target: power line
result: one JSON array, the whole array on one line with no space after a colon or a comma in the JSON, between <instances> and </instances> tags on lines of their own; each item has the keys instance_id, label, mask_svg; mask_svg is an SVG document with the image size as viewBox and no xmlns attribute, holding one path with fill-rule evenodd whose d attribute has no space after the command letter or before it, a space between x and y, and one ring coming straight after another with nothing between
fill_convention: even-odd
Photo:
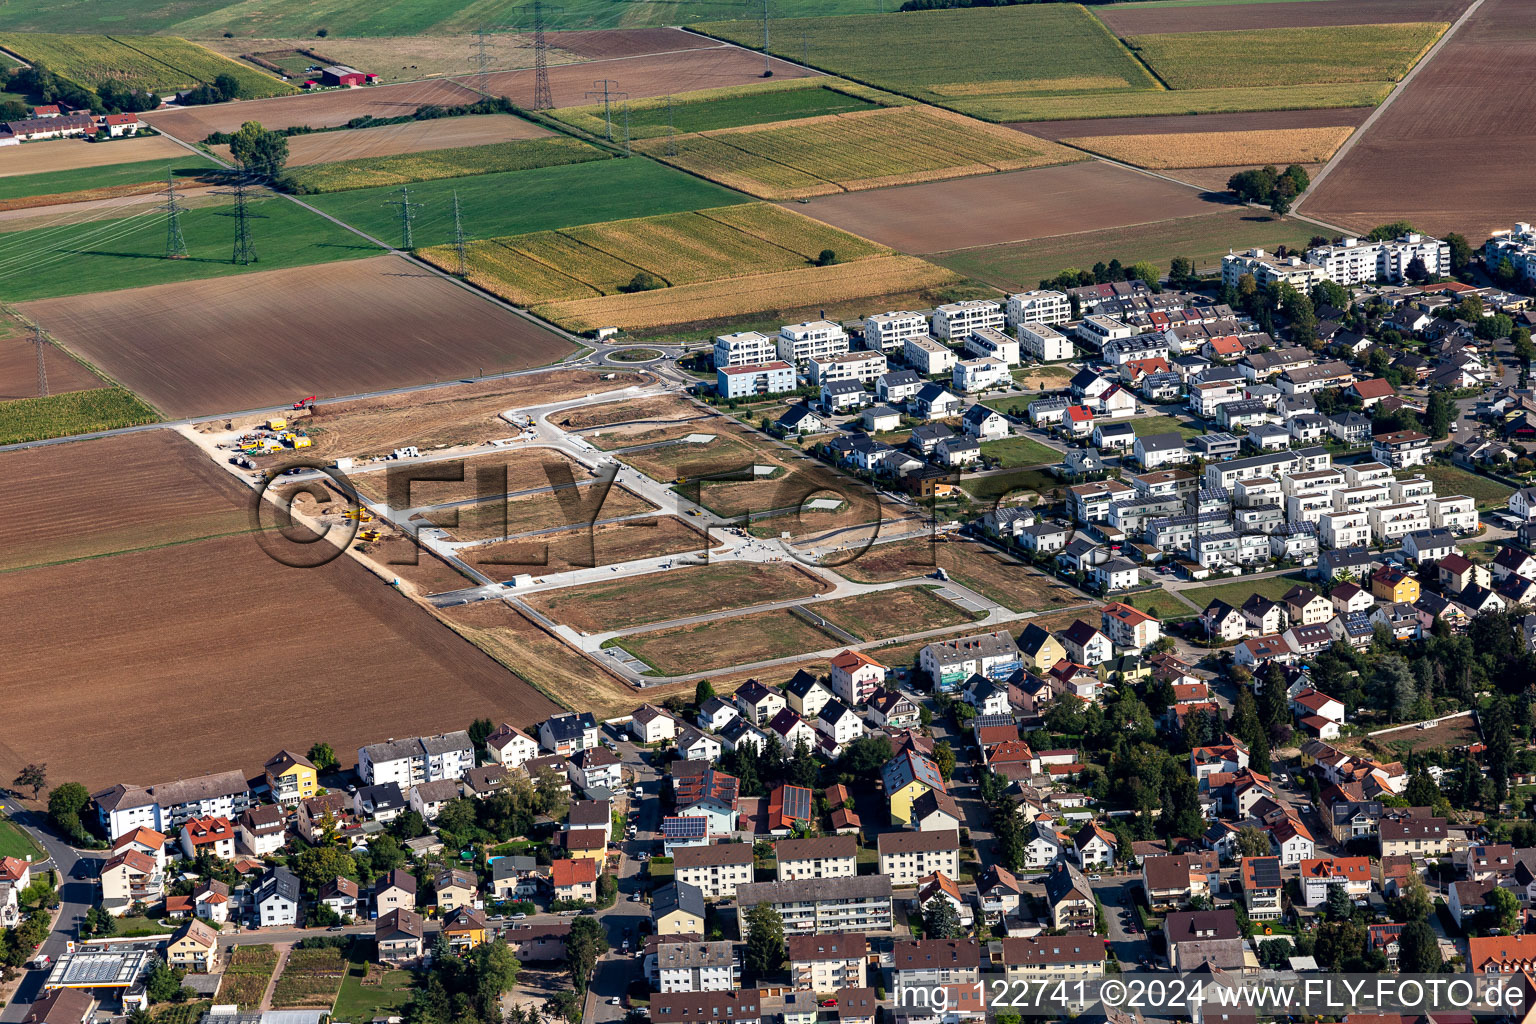
<instances>
[{"instance_id":1,"label":"power line","mask_svg":"<svg viewBox=\"0 0 1536 1024\"><path fill-rule=\"evenodd\" d=\"M235 220L235 234L232 258L232 263L238 265L248 265L259 261L249 223L251 219L262 218L264 214L250 212L249 206L249 190L247 177L243 174L237 178L233 190L216 193L234 196L233 208L230 214Z\"/></svg>"},{"instance_id":2,"label":"power line","mask_svg":"<svg viewBox=\"0 0 1536 1024\"><path fill-rule=\"evenodd\" d=\"M48 397L49 393L45 362L45 350L46 342L40 325L35 325L34 329L35 333L34 338L36 349L37 397Z\"/></svg>"},{"instance_id":3,"label":"power line","mask_svg":"<svg viewBox=\"0 0 1536 1024\"><path fill-rule=\"evenodd\" d=\"M484 76L487 72L491 62L491 57L488 46L489 42L489 32L485 27L479 27L475 33L475 41L473 45L470 60L478 75Z\"/></svg>"},{"instance_id":4,"label":"power line","mask_svg":"<svg viewBox=\"0 0 1536 1024\"><path fill-rule=\"evenodd\" d=\"M467 274L466 243L461 221L459 196L455 189L452 195L455 238L455 247L457 255L457 275L464 278Z\"/></svg>"},{"instance_id":5,"label":"power line","mask_svg":"<svg viewBox=\"0 0 1536 1024\"><path fill-rule=\"evenodd\" d=\"M629 105L626 99L623 105L624 121L624 143L626 156L631 155L630 142L630 130Z\"/></svg>"},{"instance_id":6,"label":"power line","mask_svg":"<svg viewBox=\"0 0 1536 1024\"><path fill-rule=\"evenodd\" d=\"M667 155L676 157L677 153L673 115L672 95L666 96L667 106L667 122L668 130Z\"/></svg>"},{"instance_id":7,"label":"power line","mask_svg":"<svg viewBox=\"0 0 1536 1024\"><path fill-rule=\"evenodd\" d=\"M178 200L175 189L174 171L167 170L166 202L158 208L167 214L167 229L165 255L166 259L184 259L188 257L188 250L180 227L180 215L185 209Z\"/></svg>"},{"instance_id":8,"label":"power line","mask_svg":"<svg viewBox=\"0 0 1536 1024\"><path fill-rule=\"evenodd\" d=\"M533 109L538 110L550 109L554 106L548 71L548 47L543 17L543 7L542 0L534 0L533 5L534 22L533 27L535 54L535 78L533 104Z\"/></svg>"},{"instance_id":9,"label":"power line","mask_svg":"<svg viewBox=\"0 0 1536 1024\"><path fill-rule=\"evenodd\" d=\"M594 82L594 89L585 93L586 97L592 98L601 96L603 102L605 125L605 136L608 141L613 141L613 127L611 113L611 106L613 99L619 98L628 99L628 93L616 91L612 87L618 84L615 80L603 79Z\"/></svg>"},{"instance_id":10,"label":"power line","mask_svg":"<svg viewBox=\"0 0 1536 1024\"><path fill-rule=\"evenodd\" d=\"M765 62L765 69L762 77L772 77L773 73L769 51L770 41L769 18L769 0L762 0L762 18L763 40L762 46Z\"/></svg>"},{"instance_id":11,"label":"power line","mask_svg":"<svg viewBox=\"0 0 1536 1024\"><path fill-rule=\"evenodd\" d=\"M402 250L410 250L414 248L412 231L413 209L420 208L425 204L410 202L408 186L402 186L398 193L400 199L386 202L382 205L398 207L401 224Z\"/></svg>"}]
</instances>

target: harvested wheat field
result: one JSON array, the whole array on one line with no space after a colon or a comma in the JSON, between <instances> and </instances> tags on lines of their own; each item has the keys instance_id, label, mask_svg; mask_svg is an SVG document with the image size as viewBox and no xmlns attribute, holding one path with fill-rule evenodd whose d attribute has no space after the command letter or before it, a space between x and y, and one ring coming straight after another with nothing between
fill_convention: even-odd
<instances>
[{"instance_id":1,"label":"harvested wheat field","mask_svg":"<svg viewBox=\"0 0 1536 1024\"><path fill-rule=\"evenodd\" d=\"M298 423L308 431L314 442L310 452L314 457L330 460L340 457L363 458L385 455L401 445L414 445L422 449L479 444L509 436L514 430L499 414L509 410L533 407L651 382L649 374L621 374L608 381L597 371L572 369L549 371L420 390L404 395L316 403ZM215 430L226 421L218 420L199 429ZM250 417L237 424L250 426L262 417Z\"/></svg>"},{"instance_id":2,"label":"harvested wheat field","mask_svg":"<svg viewBox=\"0 0 1536 1024\"><path fill-rule=\"evenodd\" d=\"M295 167L339 161L492 144L508 141L546 137L553 133L532 123L511 115L493 114L443 118L370 128L295 136L289 140L290 155L286 166ZM228 159L228 147L223 145L210 148L223 159Z\"/></svg>"},{"instance_id":3,"label":"harvested wheat field","mask_svg":"<svg viewBox=\"0 0 1536 1024\"><path fill-rule=\"evenodd\" d=\"M1119 161L1151 169L1305 163L1325 163L1355 129L1351 127L1320 127L1299 129L1142 135L1117 135L1068 138L1064 142Z\"/></svg>"},{"instance_id":4,"label":"harvested wheat field","mask_svg":"<svg viewBox=\"0 0 1536 1024\"><path fill-rule=\"evenodd\" d=\"M635 147L658 160L760 197L778 201L1071 162L1082 157L1055 144L934 107L915 105L877 108L700 132L676 137L640 140Z\"/></svg>"},{"instance_id":5,"label":"harvested wheat field","mask_svg":"<svg viewBox=\"0 0 1536 1024\"><path fill-rule=\"evenodd\" d=\"M667 53L681 50L717 48L723 45L714 40L675 27L644 28L578 31L553 31L546 34L550 46L585 60L609 59L648 54Z\"/></svg>"},{"instance_id":6,"label":"harvested wheat field","mask_svg":"<svg viewBox=\"0 0 1536 1024\"><path fill-rule=\"evenodd\" d=\"M1339 126L1357 127L1375 108L1355 107L1226 113L1094 118L1050 121L1017 122L1009 126L1031 135L1056 141L1073 137L1092 136L1178 134L1205 132L1227 132L1270 131Z\"/></svg>"},{"instance_id":7,"label":"harvested wheat field","mask_svg":"<svg viewBox=\"0 0 1536 1024\"><path fill-rule=\"evenodd\" d=\"M541 542L552 539L547 536L568 529L625 517L640 516L659 511L656 506L623 487L613 486L600 498L592 483L585 483L572 495L569 490L549 491L449 509L441 509L417 514L421 520L447 531L448 539L455 542L474 541L539 534ZM472 553L466 549L465 558Z\"/></svg>"},{"instance_id":8,"label":"harvested wheat field","mask_svg":"<svg viewBox=\"0 0 1536 1024\"><path fill-rule=\"evenodd\" d=\"M1404 220L1433 235L1461 232L1476 246L1493 230L1531 219L1530 167L1536 155L1536 80L1527 74L1510 77L1510 70L1536 68L1536 5L1524 0L1486 0L1482 7L1455 33L1327 175L1316 181L1299 205L1306 215L1362 231L1383 223Z\"/></svg>"},{"instance_id":9,"label":"harvested wheat field","mask_svg":"<svg viewBox=\"0 0 1536 1024\"><path fill-rule=\"evenodd\" d=\"M46 324L57 341L101 368L169 416L178 417L286 404L303 395L337 396L536 366L554 361L571 350L563 339L395 255L325 265L25 303L19 309Z\"/></svg>"},{"instance_id":10,"label":"harvested wheat field","mask_svg":"<svg viewBox=\"0 0 1536 1024\"><path fill-rule=\"evenodd\" d=\"M478 716L528 725L557 710L556 706L346 557L315 570L290 569L272 560L248 537L232 537L58 566L0 573L0 603L10 611L8 653L0 667L0 688L7 694L0 769L8 779L25 762L47 763L58 778L81 781L89 788L120 782L149 783L233 768L253 771L279 747L301 750L325 740L343 756L364 742L461 728ZM165 743L167 722L207 743ZM347 712L316 717L316 693L323 690L326 700ZM69 643L59 643L56 627L70 622Z\"/></svg>"},{"instance_id":11,"label":"harvested wheat field","mask_svg":"<svg viewBox=\"0 0 1536 1024\"><path fill-rule=\"evenodd\" d=\"M255 38L244 36L200 40L203 46L262 67L261 60L275 65L296 78L311 64L342 64L370 71L385 84L459 75L465 70L466 56L480 44L476 36L468 33L436 35L332 36L325 38ZM491 69L533 67L535 60L532 34L496 31L488 33L485 43ZM551 32L549 59L557 64L583 59L556 43ZM305 51L324 59L315 59L300 52Z\"/></svg>"},{"instance_id":12,"label":"harvested wheat field","mask_svg":"<svg viewBox=\"0 0 1536 1024\"><path fill-rule=\"evenodd\" d=\"M1470 0L1300 0L1296 2L1238 2L1227 4L1214 3L1185 6L1151 3L1103 5L1094 9L1094 14L1118 36L1146 34L1402 23L1407 22L1452 22L1468 5Z\"/></svg>"},{"instance_id":13,"label":"harvested wheat field","mask_svg":"<svg viewBox=\"0 0 1536 1024\"><path fill-rule=\"evenodd\" d=\"M708 46L671 52L620 57L604 61L600 75L591 67L583 64L549 67L549 79L555 108L589 103L594 80L606 78L618 83L611 88L627 93L630 100L722 87L760 83L764 68L762 56L735 46ZM516 103L529 103L533 91L534 73L531 69L462 78L487 94L506 96ZM810 77L819 73L774 58L771 63L775 79Z\"/></svg>"},{"instance_id":14,"label":"harvested wheat field","mask_svg":"<svg viewBox=\"0 0 1536 1024\"><path fill-rule=\"evenodd\" d=\"M142 136L104 144L90 143L80 139L62 139L28 143L12 147L0 147L0 177L72 170L162 159L182 159L187 157L187 150L168 139L160 136Z\"/></svg>"},{"instance_id":15,"label":"harvested wheat field","mask_svg":"<svg viewBox=\"0 0 1536 1024\"><path fill-rule=\"evenodd\" d=\"M668 571L538 593L525 599L528 606L557 621L587 633L629 628L648 623L708 614L765 603L802 599L830 590L827 582L791 562L763 563L729 562L703 566L689 566Z\"/></svg>"},{"instance_id":16,"label":"harvested wheat field","mask_svg":"<svg viewBox=\"0 0 1536 1024\"><path fill-rule=\"evenodd\" d=\"M488 452L466 452L456 459L438 459L428 463L388 464L385 469L356 474L352 481L362 493L402 511L478 499L585 480L592 476L583 466L558 451L546 448L503 448ZM323 447L323 429L315 441L315 448Z\"/></svg>"},{"instance_id":17,"label":"harvested wheat field","mask_svg":"<svg viewBox=\"0 0 1536 1024\"><path fill-rule=\"evenodd\" d=\"M537 577L574 570L687 553L702 554L707 546L704 534L676 516L657 516L555 532L460 550L458 554L463 561L498 582L508 582L521 573ZM614 513L605 508L601 515L606 517Z\"/></svg>"},{"instance_id":18,"label":"harvested wheat field","mask_svg":"<svg viewBox=\"0 0 1536 1024\"><path fill-rule=\"evenodd\" d=\"M257 121L269 130L296 126L323 127L340 126L361 115L382 118L408 115L425 105L455 106L474 103L481 98L475 91L446 80L348 89L260 100L249 100L147 113L142 118L164 133L188 142L199 142L213 132L234 132L246 121Z\"/></svg>"},{"instance_id":19,"label":"harvested wheat field","mask_svg":"<svg viewBox=\"0 0 1536 1024\"><path fill-rule=\"evenodd\" d=\"M87 441L0 453L0 570L93 558L124 551L178 545L193 540L244 532L250 527L251 494L189 441L170 430L154 430Z\"/></svg>"},{"instance_id":20,"label":"harvested wheat field","mask_svg":"<svg viewBox=\"0 0 1536 1024\"><path fill-rule=\"evenodd\" d=\"M692 694L693 685L647 689L643 693L562 643L509 604L498 601L487 601L436 610L432 614L545 695L558 695L560 703L567 708L591 711L598 720L630 714L643 700L659 702L674 693Z\"/></svg>"},{"instance_id":21,"label":"harvested wheat field","mask_svg":"<svg viewBox=\"0 0 1536 1024\"><path fill-rule=\"evenodd\" d=\"M31 335L14 328L8 330L0 329L0 380L0 401L37 397L37 365L36 348ZM108 383L67 353L50 344L45 347L44 362L49 395L106 387Z\"/></svg>"},{"instance_id":22,"label":"harvested wheat field","mask_svg":"<svg viewBox=\"0 0 1536 1024\"><path fill-rule=\"evenodd\" d=\"M654 674L666 676L703 673L718 669L792 657L835 648L840 644L831 634L825 633L785 609L762 612L697 625L683 626L626 636L614 643L647 664Z\"/></svg>"},{"instance_id":23,"label":"harvested wheat field","mask_svg":"<svg viewBox=\"0 0 1536 1024\"><path fill-rule=\"evenodd\" d=\"M1055 235L1120 227L1223 210L1225 200L1202 197L1181 186L1098 161L1090 162L870 192L812 199L806 211L815 218L908 253L930 253ZM979 208L987 211L985 218L974 215Z\"/></svg>"}]
</instances>

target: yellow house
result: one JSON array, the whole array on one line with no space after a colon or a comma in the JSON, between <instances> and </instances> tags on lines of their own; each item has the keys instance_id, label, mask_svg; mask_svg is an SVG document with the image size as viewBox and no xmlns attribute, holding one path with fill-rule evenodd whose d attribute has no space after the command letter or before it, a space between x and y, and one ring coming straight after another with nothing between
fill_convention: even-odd
<instances>
[{"instance_id":1,"label":"yellow house","mask_svg":"<svg viewBox=\"0 0 1536 1024\"><path fill-rule=\"evenodd\" d=\"M436 878L436 905L440 912L447 913L472 904L477 892L475 876L469 872L461 869L453 868L440 872Z\"/></svg>"},{"instance_id":2,"label":"yellow house","mask_svg":"<svg viewBox=\"0 0 1536 1024\"><path fill-rule=\"evenodd\" d=\"M945 785L936 764L909 748L886 763L881 771L892 823L902 825L910 824L913 802L930 791L945 792Z\"/></svg>"},{"instance_id":3,"label":"yellow house","mask_svg":"<svg viewBox=\"0 0 1536 1024\"><path fill-rule=\"evenodd\" d=\"M1020 636L1018 643L1020 649L1022 662L1032 672L1039 675L1049 672L1058 662L1066 658L1065 648L1054 635L1038 625L1031 623Z\"/></svg>"},{"instance_id":4,"label":"yellow house","mask_svg":"<svg viewBox=\"0 0 1536 1024\"><path fill-rule=\"evenodd\" d=\"M290 805L315 796L318 789L318 773L314 765L307 758L283 749L264 765L265 777L274 800L281 804Z\"/></svg>"},{"instance_id":5,"label":"yellow house","mask_svg":"<svg viewBox=\"0 0 1536 1024\"><path fill-rule=\"evenodd\" d=\"M1382 602L1405 603L1413 603L1419 600L1421 595L1420 584L1416 578L1400 568L1388 566L1380 569L1371 577L1371 595Z\"/></svg>"},{"instance_id":6,"label":"yellow house","mask_svg":"<svg viewBox=\"0 0 1536 1024\"><path fill-rule=\"evenodd\" d=\"M609 836L607 828L579 828L563 832L560 838L561 843L574 859L588 859L600 866L605 862Z\"/></svg>"},{"instance_id":7,"label":"yellow house","mask_svg":"<svg viewBox=\"0 0 1536 1024\"><path fill-rule=\"evenodd\" d=\"M205 972L211 968L214 962L217 945L217 934L211 926L201 920L194 919L189 921L173 934L166 948L167 963L172 967L201 972Z\"/></svg>"},{"instance_id":8,"label":"yellow house","mask_svg":"<svg viewBox=\"0 0 1536 1024\"><path fill-rule=\"evenodd\" d=\"M486 921L479 912L468 906L460 906L451 911L444 920L442 928L451 948L455 950L472 949L488 941L489 927Z\"/></svg>"},{"instance_id":9,"label":"yellow house","mask_svg":"<svg viewBox=\"0 0 1536 1024\"><path fill-rule=\"evenodd\" d=\"M705 903L702 889L685 882L673 882L657 890L653 896L652 905L652 917L656 935L704 935Z\"/></svg>"}]
</instances>

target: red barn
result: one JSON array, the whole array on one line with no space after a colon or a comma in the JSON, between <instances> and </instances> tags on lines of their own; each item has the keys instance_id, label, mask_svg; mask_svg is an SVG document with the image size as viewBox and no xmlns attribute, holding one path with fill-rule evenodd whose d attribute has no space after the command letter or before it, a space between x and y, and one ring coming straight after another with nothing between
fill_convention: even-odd
<instances>
[{"instance_id":1,"label":"red barn","mask_svg":"<svg viewBox=\"0 0 1536 1024\"><path fill-rule=\"evenodd\" d=\"M321 72L321 84L328 86L359 86L364 85L368 77L365 73L344 65L336 65L323 68Z\"/></svg>"}]
</instances>

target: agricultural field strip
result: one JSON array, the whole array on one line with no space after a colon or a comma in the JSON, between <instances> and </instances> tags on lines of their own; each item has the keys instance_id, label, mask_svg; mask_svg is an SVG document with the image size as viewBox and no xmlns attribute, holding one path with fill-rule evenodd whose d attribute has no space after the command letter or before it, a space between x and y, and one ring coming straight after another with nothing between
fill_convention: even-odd
<instances>
[{"instance_id":1,"label":"agricultural field strip","mask_svg":"<svg viewBox=\"0 0 1536 1024\"><path fill-rule=\"evenodd\" d=\"M1261 164L1320 163L1329 159L1355 129L1348 126L1220 132L1200 132L1138 135L1132 134L1091 135L1064 138L1060 142L1135 166L1154 169L1231 166L1246 163Z\"/></svg>"},{"instance_id":2,"label":"agricultural field strip","mask_svg":"<svg viewBox=\"0 0 1536 1024\"><path fill-rule=\"evenodd\" d=\"M31 61L43 61L57 74L92 88L109 79L137 88L178 88L211 81L220 74L233 75L245 89L255 89L263 96L297 93L297 89L265 73L186 40L173 37L150 36L21 34L0 33L0 47Z\"/></svg>"}]
</instances>

